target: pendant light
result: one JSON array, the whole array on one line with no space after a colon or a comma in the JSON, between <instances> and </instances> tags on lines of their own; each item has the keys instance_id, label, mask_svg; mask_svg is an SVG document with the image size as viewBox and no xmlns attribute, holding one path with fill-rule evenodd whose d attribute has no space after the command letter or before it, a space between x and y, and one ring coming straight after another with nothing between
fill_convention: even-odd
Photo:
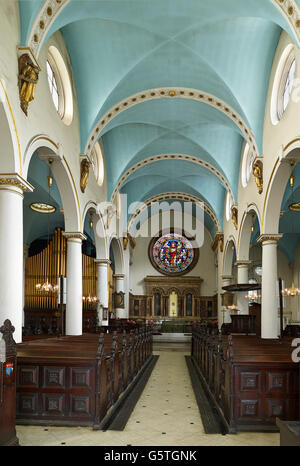
<instances>
[{"instance_id":1,"label":"pendant light","mask_svg":"<svg viewBox=\"0 0 300 466\"><path fill-rule=\"evenodd\" d=\"M53 293L58 291L58 285L52 285L49 280L48 278L48 274L50 270L50 258L47 254L48 262L46 265L46 272L47 270L46 281L43 283L37 283L35 287L38 292L49 293ZM48 182L48 203L50 206L50 190L53 184L53 178L51 175L51 165L53 161L54 160L50 159L48 160L49 166L49 174L47 178ZM48 217L48 227L47 246L48 248L50 241L50 212L47 213Z\"/></svg>"},{"instance_id":2,"label":"pendant light","mask_svg":"<svg viewBox=\"0 0 300 466\"><path fill-rule=\"evenodd\" d=\"M289 206L289 210L293 212L295 212L300 211L300 203L298 202L295 203L294 197L295 177L293 174L293 170L295 165L295 161L291 161L292 174L291 174L289 182L292 189L292 202ZM295 287L294 282L294 264L293 262L292 269L292 286L288 288L283 289L282 291L282 295L288 297L292 297L299 296L300 294L300 289ZM294 215L292 215L291 225L292 235L294 232ZM297 207L298 205L299 209Z\"/></svg>"}]
</instances>

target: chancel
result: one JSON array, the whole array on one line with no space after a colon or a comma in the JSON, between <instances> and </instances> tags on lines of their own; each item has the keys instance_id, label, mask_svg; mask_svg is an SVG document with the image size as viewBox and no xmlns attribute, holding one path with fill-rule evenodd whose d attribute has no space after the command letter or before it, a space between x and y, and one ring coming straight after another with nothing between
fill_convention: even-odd
<instances>
[{"instance_id":1,"label":"chancel","mask_svg":"<svg viewBox=\"0 0 300 466\"><path fill-rule=\"evenodd\" d=\"M300 0L211 0L207 3L196 0L109 1L101 0L0 0L0 444L8 446L111 445L107 459L139 461L133 452L118 457L117 446L175 446L180 453L180 446L275 446L300 444L300 385L299 362L300 315L300 136L299 132L300 24Z\"/></svg>"}]
</instances>

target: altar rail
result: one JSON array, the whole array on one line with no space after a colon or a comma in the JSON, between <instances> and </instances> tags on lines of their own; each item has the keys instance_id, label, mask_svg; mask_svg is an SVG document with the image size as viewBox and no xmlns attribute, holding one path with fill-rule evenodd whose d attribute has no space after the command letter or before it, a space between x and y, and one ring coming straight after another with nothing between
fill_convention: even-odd
<instances>
[{"instance_id":1,"label":"altar rail","mask_svg":"<svg viewBox=\"0 0 300 466\"><path fill-rule=\"evenodd\" d=\"M80 336L69 336L30 341L17 345L18 364L17 379L17 424L43 425L93 426L94 430L101 428L101 423L143 368L148 364L152 357L152 336L151 329L146 327L118 335L117 331L112 334L84 334Z\"/></svg>"},{"instance_id":2,"label":"altar rail","mask_svg":"<svg viewBox=\"0 0 300 466\"><path fill-rule=\"evenodd\" d=\"M222 335L215 328L212 332L204 327L197 326L193 328L192 339L192 360L199 371L201 378L218 410L225 422L230 433L234 433L238 431L277 431L276 418L292 421L299 420L299 364L292 362L291 356L292 352L291 339L287 338L283 340L263 340L257 336L235 335Z\"/></svg>"}]
</instances>

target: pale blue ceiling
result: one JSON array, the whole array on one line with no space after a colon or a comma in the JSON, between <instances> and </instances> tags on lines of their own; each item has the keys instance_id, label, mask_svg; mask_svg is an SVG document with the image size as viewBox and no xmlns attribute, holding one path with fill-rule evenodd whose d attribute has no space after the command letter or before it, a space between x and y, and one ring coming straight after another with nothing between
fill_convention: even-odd
<instances>
[{"instance_id":1,"label":"pale blue ceiling","mask_svg":"<svg viewBox=\"0 0 300 466\"><path fill-rule=\"evenodd\" d=\"M85 149L93 128L108 110L133 94L150 89L164 87L192 88L209 93L222 100L239 114L253 134L260 154L262 153L262 139L266 97L273 58L282 29L293 36L288 24L277 8L268 0L211 0L207 2L195 0L72 0L53 23L48 38L59 29L63 34L72 64L80 117L81 153ZM99 135L103 141L106 159L108 191L109 198L123 174L137 163L147 158L163 154L183 154L195 157L213 165L228 182L237 202L238 178L243 137L235 123L218 110L206 104L183 98L161 98L131 106L110 121ZM158 162L140 169L121 188L133 201L142 201L155 194L174 191L182 191L206 200L216 213L222 225L225 189L216 176L194 164L178 165L173 159L166 162ZM21 45L25 45L34 18L43 2L36 0L20 0Z\"/></svg>"}]
</instances>

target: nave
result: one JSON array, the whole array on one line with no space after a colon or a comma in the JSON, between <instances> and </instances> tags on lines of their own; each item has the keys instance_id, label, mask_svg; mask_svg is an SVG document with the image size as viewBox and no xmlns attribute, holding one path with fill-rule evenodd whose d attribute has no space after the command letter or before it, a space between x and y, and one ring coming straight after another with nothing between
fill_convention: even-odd
<instances>
[{"instance_id":1,"label":"nave","mask_svg":"<svg viewBox=\"0 0 300 466\"><path fill-rule=\"evenodd\" d=\"M203 425L193 389L185 357L190 355L189 346L170 344L164 347L160 345L154 346L153 354L159 357L152 373L123 431L94 431L90 428L78 427L71 428L47 426L16 426L17 434L21 446L280 446L280 433L239 433L235 435L206 434Z\"/></svg>"}]
</instances>

